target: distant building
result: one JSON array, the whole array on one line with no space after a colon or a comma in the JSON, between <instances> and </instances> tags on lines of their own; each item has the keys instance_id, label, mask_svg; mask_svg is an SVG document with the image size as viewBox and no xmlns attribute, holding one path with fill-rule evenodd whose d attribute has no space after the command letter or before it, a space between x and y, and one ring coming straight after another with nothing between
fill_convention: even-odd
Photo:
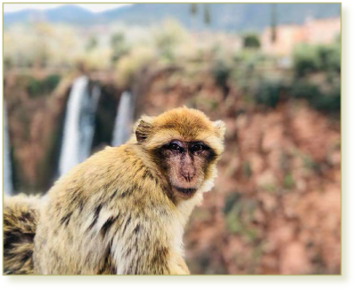
<instances>
[{"instance_id":1,"label":"distant building","mask_svg":"<svg viewBox=\"0 0 356 290\"><path fill-rule=\"evenodd\" d=\"M341 23L339 18L332 18L328 19L309 19L302 25L283 25L277 26L276 31L277 38L274 43L271 36L272 32L270 27L265 29L261 36L261 46L263 51L270 54L285 56L291 54L295 46L300 43L317 44L325 44L332 43L340 32Z\"/></svg>"},{"instance_id":2,"label":"distant building","mask_svg":"<svg viewBox=\"0 0 356 290\"><path fill-rule=\"evenodd\" d=\"M313 44L318 44L320 43L325 44L332 43L337 35L340 34L341 27L341 23L340 18L333 18L329 19L324 19L316 20L308 19L304 27L305 33L305 37L307 42Z\"/></svg>"}]
</instances>

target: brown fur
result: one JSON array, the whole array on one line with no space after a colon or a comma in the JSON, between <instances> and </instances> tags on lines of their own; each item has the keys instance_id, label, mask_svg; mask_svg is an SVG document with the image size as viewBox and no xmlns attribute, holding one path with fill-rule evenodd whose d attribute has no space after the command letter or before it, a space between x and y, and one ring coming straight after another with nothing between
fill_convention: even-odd
<instances>
[{"instance_id":1,"label":"brown fur","mask_svg":"<svg viewBox=\"0 0 356 290\"><path fill-rule=\"evenodd\" d=\"M33 274L33 250L34 246L33 242L36 231L36 227L39 216L37 207L39 202L37 197L28 197L24 195L20 195L12 198L5 198L4 214L4 274Z\"/></svg>"},{"instance_id":2,"label":"brown fur","mask_svg":"<svg viewBox=\"0 0 356 290\"><path fill-rule=\"evenodd\" d=\"M124 145L114 148L106 148L75 167L55 184L48 194L48 199L41 209L35 238L34 259L34 273L41 274L190 274L183 258L182 239L184 227L195 205L201 201L203 192L209 190L213 185L212 181L216 174L216 162L223 149L224 126L222 122L212 122L201 112L185 108L181 108L164 113L157 117L142 117L135 130L137 139L133 139ZM203 177L196 192L187 199L179 198L172 189L171 180L161 166L164 160L160 160L155 151L174 138L186 142L201 141L208 145L213 151L215 158L209 160L203 171Z\"/></svg>"}]
</instances>

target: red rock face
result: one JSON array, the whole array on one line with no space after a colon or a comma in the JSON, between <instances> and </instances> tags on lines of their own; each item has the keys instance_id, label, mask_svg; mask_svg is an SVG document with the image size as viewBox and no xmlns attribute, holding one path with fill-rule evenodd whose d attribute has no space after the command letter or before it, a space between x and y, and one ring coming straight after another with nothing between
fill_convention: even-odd
<instances>
[{"instance_id":1,"label":"red rock face","mask_svg":"<svg viewBox=\"0 0 356 290\"><path fill-rule=\"evenodd\" d=\"M173 79L169 75L152 78L141 100L142 111L150 115L156 115L169 108L186 104L202 110L213 119L222 119L227 125L226 142L226 149L219 163L219 174L212 192L206 193L203 205L194 211L185 235L185 243L187 260L192 273L266 274L283 274L340 273L340 123L338 119L311 109L306 103L289 101L279 104L275 109L263 110L246 105L239 94L232 90L225 99L222 92L213 85L208 75L202 75L195 84L185 85L183 81L169 82Z\"/></svg>"},{"instance_id":2,"label":"red rock face","mask_svg":"<svg viewBox=\"0 0 356 290\"><path fill-rule=\"evenodd\" d=\"M313 273L332 274L340 273L340 185L341 181L340 166L340 119L315 111L302 101L284 101L274 109L262 109L245 102L245 97L232 87L227 96L214 82L208 73L194 74L194 80L184 78L179 71L153 68L137 75L133 91L139 96L135 115L156 115L164 111L184 104L202 110L213 120L222 119L227 125L226 149L218 165L219 174L212 192L206 193L203 204L193 212L184 237L187 263L193 274L309 274ZM27 95L25 89L15 90L20 80L8 77L5 88L5 94L8 110L10 133L18 187L32 191L42 190L50 185L48 172L52 172L55 165L51 162L59 130L55 129L64 112L66 97L65 89L50 96L33 99ZM99 107L101 128L108 128L108 113L103 102ZM96 150L103 145L100 135L103 131L97 130ZM116 113L117 102L110 105Z\"/></svg>"},{"instance_id":3,"label":"red rock face","mask_svg":"<svg viewBox=\"0 0 356 290\"><path fill-rule=\"evenodd\" d=\"M56 168L56 157L60 135L61 124L67 96L67 92L70 87L70 80L62 80L56 90L48 93L31 96L29 89L29 77L13 74L8 74L5 80L5 97L8 111L10 143L12 150L15 188L18 191L24 191L30 193L43 192L50 187ZM43 78L39 75L39 79Z\"/></svg>"},{"instance_id":4,"label":"red rock face","mask_svg":"<svg viewBox=\"0 0 356 290\"><path fill-rule=\"evenodd\" d=\"M44 193L51 187L58 176L58 165L60 154L66 106L74 75L62 77L60 81L51 91L45 92L37 89L35 95L31 89L31 84L43 83L49 77L47 73L34 71L28 75L12 73L7 73L5 80L5 97L8 114L9 131L13 165L13 178L16 192L35 193ZM95 75L91 78L101 82L101 94L96 116L95 133L93 139L93 153L106 145L110 145L118 100L122 92L109 81L107 73L102 80ZM89 90L93 89L93 84L89 83Z\"/></svg>"}]
</instances>

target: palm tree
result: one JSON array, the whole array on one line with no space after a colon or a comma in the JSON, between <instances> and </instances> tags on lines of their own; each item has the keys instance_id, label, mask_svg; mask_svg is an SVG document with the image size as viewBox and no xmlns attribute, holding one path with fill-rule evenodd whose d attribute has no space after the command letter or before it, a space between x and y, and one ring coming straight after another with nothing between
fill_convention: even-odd
<instances>
[{"instance_id":1,"label":"palm tree","mask_svg":"<svg viewBox=\"0 0 356 290\"><path fill-rule=\"evenodd\" d=\"M194 21L195 23L194 19L198 12L198 5L195 3L191 3L190 6L191 22L191 26L192 30L195 25L194 24Z\"/></svg>"},{"instance_id":2,"label":"palm tree","mask_svg":"<svg viewBox=\"0 0 356 290\"><path fill-rule=\"evenodd\" d=\"M210 13L209 4L204 4L204 21L206 25L209 25L211 22L211 18Z\"/></svg>"},{"instance_id":3,"label":"palm tree","mask_svg":"<svg viewBox=\"0 0 356 290\"><path fill-rule=\"evenodd\" d=\"M277 39L277 28L276 30L277 22L277 4L271 4L271 42L274 43Z\"/></svg>"}]
</instances>

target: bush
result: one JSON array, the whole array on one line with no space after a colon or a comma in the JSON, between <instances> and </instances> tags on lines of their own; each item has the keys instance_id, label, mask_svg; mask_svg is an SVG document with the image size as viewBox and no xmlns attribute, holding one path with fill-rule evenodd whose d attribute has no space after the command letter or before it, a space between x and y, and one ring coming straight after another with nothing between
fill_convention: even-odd
<instances>
[{"instance_id":1,"label":"bush","mask_svg":"<svg viewBox=\"0 0 356 290\"><path fill-rule=\"evenodd\" d=\"M319 46L318 49L318 54L320 66L320 70L322 71L329 72L336 72L340 73L341 57L341 55L340 46L336 44L335 45L325 46Z\"/></svg>"},{"instance_id":2,"label":"bush","mask_svg":"<svg viewBox=\"0 0 356 290\"><path fill-rule=\"evenodd\" d=\"M59 75L49 75L43 80L36 80L35 78L31 77L28 81L27 87L26 88L28 93L30 97L36 97L51 93L57 86L61 78Z\"/></svg>"},{"instance_id":3,"label":"bush","mask_svg":"<svg viewBox=\"0 0 356 290\"><path fill-rule=\"evenodd\" d=\"M318 50L316 46L313 46L304 44L297 46L297 47L293 54L294 69L296 74L298 77L302 77L310 73L316 72L320 69L321 65L320 64L320 60L318 54Z\"/></svg>"},{"instance_id":4,"label":"bush","mask_svg":"<svg viewBox=\"0 0 356 290\"><path fill-rule=\"evenodd\" d=\"M293 54L293 58L295 73L298 77L302 77L314 72L327 72L325 73L335 72L340 73L341 55L340 44L336 42L336 43L329 45L309 45L305 44L297 46L297 47Z\"/></svg>"},{"instance_id":5,"label":"bush","mask_svg":"<svg viewBox=\"0 0 356 290\"><path fill-rule=\"evenodd\" d=\"M212 68L212 72L216 85L223 89L224 93L228 90L228 85L227 85L231 70L231 69L224 61L220 60L219 60L214 63Z\"/></svg>"},{"instance_id":6,"label":"bush","mask_svg":"<svg viewBox=\"0 0 356 290\"><path fill-rule=\"evenodd\" d=\"M113 63L116 63L118 59L128 53L129 49L129 48L125 41L125 35L122 33L116 33L112 35L110 43L112 51L112 55L111 60Z\"/></svg>"},{"instance_id":7,"label":"bush","mask_svg":"<svg viewBox=\"0 0 356 290\"><path fill-rule=\"evenodd\" d=\"M118 62L116 66L116 77L119 85L124 86L130 86L134 79L135 74L150 63L156 59L155 51L149 47L138 47L131 50L129 54L121 58Z\"/></svg>"},{"instance_id":8,"label":"bush","mask_svg":"<svg viewBox=\"0 0 356 290\"><path fill-rule=\"evenodd\" d=\"M163 24L160 28L155 30L153 36L153 40L156 47L160 56L167 61L173 61L175 57L175 53L177 48L181 43L186 47L187 34L183 27L179 23L174 20L166 19Z\"/></svg>"},{"instance_id":9,"label":"bush","mask_svg":"<svg viewBox=\"0 0 356 290\"><path fill-rule=\"evenodd\" d=\"M335 85L328 91L324 92L321 90L321 86L316 85L312 84L305 80L301 80L294 83L291 89L291 96L295 98L306 99L311 107L318 110L328 112L340 112L340 104L341 100L340 93L340 84Z\"/></svg>"},{"instance_id":10,"label":"bush","mask_svg":"<svg viewBox=\"0 0 356 290\"><path fill-rule=\"evenodd\" d=\"M92 49L92 50L88 51L84 54L80 55L76 58L74 63L80 68L84 68L83 69L88 71L97 70L105 70L111 67L111 62L110 58L111 54L111 50L109 48L102 46L98 46L98 47Z\"/></svg>"},{"instance_id":11,"label":"bush","mask_svg":"<svg viewBox=\"0 0 356 290\"><path fill-rule=\"evenodd\" d=\"M243 44L244 48L260 48L260 41L257 35L253 34L247 34L243 36Z\"/></svg>"},{"instance_id":12,"label":"bush","mask_svg":"<svg viewBox=\"0 0 356 290\"><path fill-rule=\"evenodd\" d=\"M257 90L255 94L255 101L257 104L261 104L268 107L274 108L277 104L280 99L280 97L281 91L285 89L285 86L279 81L264 80L257 86Z\"/></svg>"},{"instance_id":13,"label":"bush","mask_svg":"<svg viewBox=\"0 0 356 290\"><path fill-rule=\"evenodd\" d=\"M327 112L340 112L341 105L340 86L340 85L333 87L331 91L327 93L323 94L318 97L313 96L310 100L309 102L312 107L318 110L324 111Z\"/></svg>"},{"instance_id":14,"label":"bush","mask_svg":"<svg viewBox=\"0 0 356 290\"><path fill-rule=\"evenodd\" d=\"M295 82L294 82L291 89L291 96L295 98L304 99L318 98L322 96L319 86L312 84L305 80L300 80Z\"/></svg>"},{"instance_id":15,"label":"bush","mask_svg":"<svg viewBox=\"0 0 356 290\"><path fill-rule=\"evenodd\" d=\"M97 37L91 36L88 41L85 48L87 52L92 50L96 48L98 45L98 40L95 38Z\"/></svg>"}]
</instances>

